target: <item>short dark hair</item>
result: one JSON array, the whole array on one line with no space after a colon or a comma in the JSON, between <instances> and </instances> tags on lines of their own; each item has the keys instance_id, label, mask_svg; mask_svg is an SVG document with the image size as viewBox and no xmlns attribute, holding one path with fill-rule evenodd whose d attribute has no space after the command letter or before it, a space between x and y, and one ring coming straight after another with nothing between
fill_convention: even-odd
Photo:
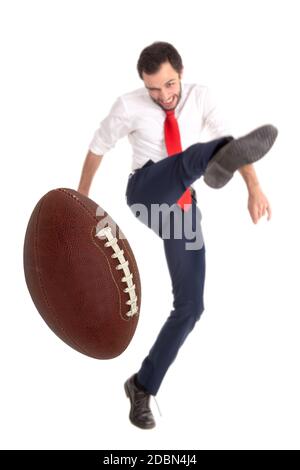
<instances>
[{"instance_id":1,"label":"short dark hair","mask_svg":"<svg viewBox=\"0 0 300 470\"><path fill-rule=\"evenodd\" d=\"M138 60L137 67L138 73L140 78L143 79L142 73L153 74L157 72L162 64L168 61L172 66L179 74L182 72L183 66L181 57L178 52L173 45L167 42L156 41L150 45L143 49Z\"/></svg>"}]
</instances>

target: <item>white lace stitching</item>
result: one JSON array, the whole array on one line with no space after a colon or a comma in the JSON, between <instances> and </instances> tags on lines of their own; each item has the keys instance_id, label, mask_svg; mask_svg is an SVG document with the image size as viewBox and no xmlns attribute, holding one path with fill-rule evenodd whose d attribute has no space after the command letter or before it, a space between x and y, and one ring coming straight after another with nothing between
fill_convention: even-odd
<instances>
[{"instance_id":1,"label":"white lace stitching","mask_svg":"<svg viewBox=\"0 0 300 470\"><path fill-rule=\"evenodd\" d=\"M154 399L158 409L160 416L162 416L162 414L157 401L155 396L153 396Z\"/></svg>"},{"instance_id":2,"label":"white lace stitching","mask_svg":"<svg viewBox=\"0 0 300 470\"><path fill-rule=\"evenodd\" d=\"M126 303L126 305L130 305L130 310L125 314L129 317L133 317L132 316L138 313L137 301L137 297L135 291L135 285L132 280L134 274L130 272L128 265L129 264L128 260L125 260L124 254L124 250L120 249L117 238L112 236L111 229L112 228L107 225L96 233L97 238L104 236L109 240L104 244L104 247L112 247L114 251L110 258L117 258L121 262L114 268L118 270L122 269L125 275L121 280L122 282L127 283L127 287L122 291L129 294L129 299Z\"/></svg>"}]
</instances>

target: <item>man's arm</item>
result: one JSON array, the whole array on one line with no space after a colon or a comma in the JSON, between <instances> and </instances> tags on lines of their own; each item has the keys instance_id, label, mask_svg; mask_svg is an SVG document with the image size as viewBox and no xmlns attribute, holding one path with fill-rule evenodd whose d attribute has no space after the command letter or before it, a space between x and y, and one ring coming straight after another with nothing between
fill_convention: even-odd
<instances>
[{"instance_id":1,"label":"man's arm","mask_svg":"<svg viewBox=\"0 0 300 470\"><path fill-rule=\"evenodd\" d=\"M238 170L242 176L247 186L247 188L249 193L254 190L255 187L259 185L258 177L257 177L253 164L248 164L239 168Z\"/></svg>"},{"instance_id":2,"label":"man's arm","mask_svg":"<svg viewBox=\"0 0 300 470\"><path fill-rule=\"evenodd\" d=\"M78 192L84 195L88 196L91 184L94 176L102 160L103 155L97 155L89 151L85 159L83 166L80 180L78 188Z\"/></svg>"},{"instance_id":3,"label":"man's arm","mask_svg":"<svg viewBox=\"0 0 300 470\"><path fill-rule=\"evenodd\" d=\"M88 146L89 150L84 163L78 188L78 192L88 196L88 195L93 178L102 160L104 154L114 147L118 140L128 135L131 129L131 123L125 106L122 97L118 97L113 104L109 113L101 122L98 128L95 132L92 140ZM93 153L90 149L93 149Z\"/></svg>"},{"instance_id":4,"label":"man's arm","mask_svg":"<svg viewBox=\"0 0 300 470\"><path fill-rule=\"evenodd\" d=\"M242 176L247 186L248 192L248 209L250 213L252 219L255 224L265 213L267 210L268 216L267 220L270 220L271 216L271 207L269 202L264 194L261 189L253 164L249 164L241 167L238 170Z\"/></svg>"},{"instance_id":5,"label":"man's arm","mask_svg":"<svg viewBox=\"0 0 300 470\"><path fill-rule=\"evenodd\" d=\"M262 191L252 163L239 168L239 171L243 178L247 186L248 192L248 209L252 219L255 224L266 211L268 212L268 221L271 217L271 207L266 197ZM228 135L232 135L230 128L224 118L223 112L220 112L215 99L209 88L206 88L206 92L204 102L204 119L205 127L207 127L213 138L217 138Z\"/></svg>"}]
</instances>

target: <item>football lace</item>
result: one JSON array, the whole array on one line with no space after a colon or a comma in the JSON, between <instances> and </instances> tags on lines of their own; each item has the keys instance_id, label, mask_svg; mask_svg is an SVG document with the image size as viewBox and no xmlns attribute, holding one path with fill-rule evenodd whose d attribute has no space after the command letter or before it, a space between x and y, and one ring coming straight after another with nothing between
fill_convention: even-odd
<instances>
[{"instance_id":1,"label":"football lace","mask_svg":"<svg viewBox=\"0 0 300 470\"><path fill-rule=\"evenodd\" d=\"M123 291L124 292L129 294L129 299L126 303L126 305L130 305L130 311L126 312L126 316L130 317L138 313L137 300L135 289L135 284L133 284L133 273L130 273L129 264L128 260L125 259L124 254L124 250L120 249L117 238L113 236L111 231L111 227L107 226L98 231L96 235L99 239L102 235L106 237L108 241L104 245L105 248L112 247L114 251L110 258L118 258L120 263L115 267L116 270L120 270L122 269L124 273L124 277L120 280L128 285Z\"/></svg>"}]
</instances>

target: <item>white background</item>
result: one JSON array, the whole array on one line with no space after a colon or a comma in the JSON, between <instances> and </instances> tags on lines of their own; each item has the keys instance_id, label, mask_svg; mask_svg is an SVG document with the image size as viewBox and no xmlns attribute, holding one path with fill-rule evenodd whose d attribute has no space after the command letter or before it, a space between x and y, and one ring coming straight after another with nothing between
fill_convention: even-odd
<instances>
[{"instance_id":1,"label":"white background","mask_svg":"<svg viewBox=\"0 0 300 470\"><path fill-rule=\"evenodd\" d=\"M1 449L249 449L300 448L299 369L299 157L299 27L295 1L163 1L29 0L25 1L3 0L0 7L1 81L0 93L1 139L1 328ZM266 157L255 165L262 187L272 206L273 216L269 223L264 216L255 226L247 210L247 189L239 173L223 190L212 190L200 179L195 184L203 217L202 223L207 251L205 311L168 372L157 396L162 415L151 400L158 427L150 431L140 430L128 422L129 402L124 393L123 383L139 367L172 307L171 284L160 239L133 216L126 204L125 191L131 164L131 148L125 137L105 156L92 186L90 197L107 210L120 226L132 245L140 270L143 292L143 302L138 329L128 349L118 358L108 361L98 361L80 354L66 345L51 332L34 307L25 283L22 260L24 234L31 211L42 195L57 187L77 188L83 162L93 133L118 95L144 85L137 75L136 64L141 50L156 40L170 41L181 54L185 66L184 81L211 86L238 136L270 121L278 127L279 135L275 145Z\"/></svg>"}]
</instances>

